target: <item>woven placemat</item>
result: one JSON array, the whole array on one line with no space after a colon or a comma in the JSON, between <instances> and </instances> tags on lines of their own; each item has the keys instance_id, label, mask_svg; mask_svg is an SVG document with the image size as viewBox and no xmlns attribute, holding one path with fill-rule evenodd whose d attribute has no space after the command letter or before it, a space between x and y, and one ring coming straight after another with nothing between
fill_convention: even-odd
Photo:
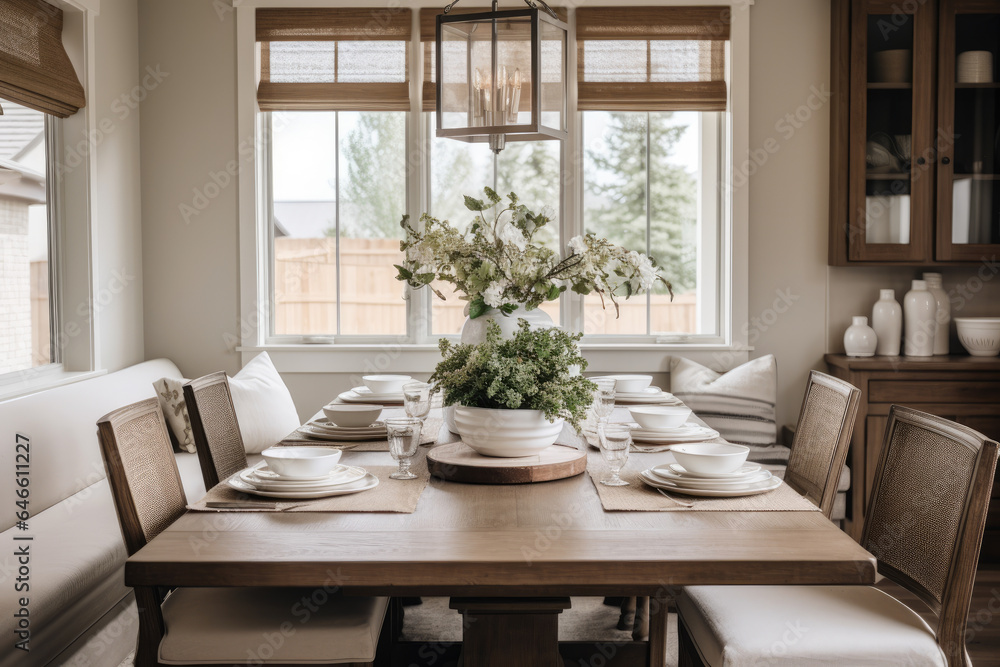
<instances>
[{"instance_id":1,"label":"woven placemat","mask_svg":"<svg viewBox=\"0 0 1000 667\"><path fill-rule=\"evenodd\" d=\"M609 476L609 468L592 454L588 462L587 471L597 490L603 509L610 511L709 511L731 512L754 511L819 511L818 507L814 505L785 484L770 492L753 496L728 498L699 498L676 493L677 497L694 505L688 508L678 504L647 485L639 478L639 469L626 469L621 472L621 479L630 482L628 486L612 487L601 484L600 480Z\"/></svg>"},{"instance_id":2,"label":"woven placemat","mask_svg":"<svg viewBox=\"0 0 1000 667\"><path fill-rule=\"evenodd\" d=\"M398 466L370 466L366 468L368 472L377 476L380 483L374 488L353 494L308 500L279 500L240 492L222 483L214 487L198 502L188 505L187 510L206 512L368 512L413 513L417 507L418 501L430 478L424 457L414 458L412 469L419 478L411 480L393 480L389 476ZM207 502L241 502L239 501L274 502L276 506L272 509L224 509L207 507Z\"/></svg>"},{"instance_id":3,"label":"woven placemat","mask_svg":"<svg viewBox=\"0 0 1000 667\"><path fill-rule=\"evenodd\" d=\"M304 434L297 428L276 446L323 446L361 452L389 451L387 439L364 441L330 441L312 438ZM437 418L429 418L424 422L421 432L420 441L421 445L436 443L444 420Z\"/></svg>"}]
</instances>

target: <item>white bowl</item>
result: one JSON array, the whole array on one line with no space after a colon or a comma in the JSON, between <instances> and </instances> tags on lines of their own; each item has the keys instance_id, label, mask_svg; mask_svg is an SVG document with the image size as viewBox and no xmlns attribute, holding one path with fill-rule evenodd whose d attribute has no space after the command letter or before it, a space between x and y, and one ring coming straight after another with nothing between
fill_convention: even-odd
<instances>
[{"instance_id":1,"label":"white bowl","mask_svg":"<svg viewBox=\"0 0 1000 667\"><path fill-rule=\"evenodd\" d=\"M679 464L689 471L698 474L722 474L732 472L738 469L746 460L750 450L747 446L724 443L690 443L670 446L670 450Z\"/></svg>"},{"instance_id":2,"label":"white bowl","mask_svg":"<svg viewBox=\"0 0 1000 667\"><path fill-rule=\"evenodd\" d=\"M274 447L263 450L262 455L270 470L280 475L290 477L317 477L329 473L338 463L342 454L341 450L327 447Z\"/></svg>"},{"instance_id":3,"label":"white bowl","mask_svg":"<svg viewBox=\"0 0 1000 667\"><path fill-rule=\"evenodd\" d=\"M981 317L973 318L954 318L959 339L970 355L987 357L996 356L1000 353L1000 318Z\"/></svg>"},{"instance_id":4,"label":"white bowl","mask_svg":"<svg viewBox=\"0 0 1000 667\"><path fill-rule=\"evenodd\" d=\"M549 422L540 410L487 409L458 406L455 410L455 423L463 442L478 453L487 456L506 458L534 456L553 444L562 431L563 420Z\"/></svg>"},{"instance_id":5,"label":"white bowl","mask_svg":"<svg viewBox=\"0 0 1000 667\"><path fill-rule=\"evenodd\" d=\"M331 423L341 427L353 428L366 427L377 421L383 409L381 405L359 404L336 404L332 403L323 407L324 413Z\"/></svg>"},{"instance_id":6,"label":"white bowl","mask_svg":"<svg viewBox=\"0 0 1000 667\"><path fill-rule=\"evenodd\" d=\"M691 414L692 410L685 406L629 406L628 409L632 419L644 429L663 429L676 428L684 425Z\"/></svg>"},{"instance_id":7,"label":"white bowl","mask_svg":"<svg viewBox=\"0 0 1000 667\"><path fill-rule=\"evenodd\" d=\"M373 394L390 394L402 392L403 385L413 380L410 376L402 375L371 375L362 377L364 383Z\"/></svg>"},{"instance_id":8,"label":"white bowl","mask_svg":"<svg viewBox=\"0 0 1000 667\"><path fill-rule=\"evenodd\" d=\"M615 380L615 391L623 393L636 393L644 391L651 383L653 378L649 375L626 375L617 375L601 376L606 378Z\"/></svg>"}]
</instances>

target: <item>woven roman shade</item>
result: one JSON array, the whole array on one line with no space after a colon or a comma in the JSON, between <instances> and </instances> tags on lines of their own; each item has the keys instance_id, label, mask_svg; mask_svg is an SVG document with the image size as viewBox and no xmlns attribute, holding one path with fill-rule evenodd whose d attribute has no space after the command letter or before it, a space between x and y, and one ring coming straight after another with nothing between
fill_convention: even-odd
<instances>
[{"instance_id":1,"label":"woven roman shade","mask_svg":"<svg viewBox=\"0 0 1000 667\"><path fill-rule=\"evenodd\" d=\"M671 7L614 7L583 7L576 11L578 60L578 110L636 111L724 111L727 106L726 68L725 53L730 34L730 8L725 6Z\"/></svg>"},{"instance_id":2,"label":"woven roman shade","mask_svg":"<svg viewBox=\"0 0 1000 667\"><path fill-rule=\"evenodd\" d=\"M321 8L317 9L258 9L256 17L256 37L260 47L260 80L257 93L260 110L405 111L410 110L408 64L409 41L411 37L411 10L400 8Z\"/></svg>"},{"instance_id":3,"label":"woven roman shade","mask_svg":"<svg viewBox=\"0 0 1000 667\"><path fill-rule=\"evenodd\" d=\"M84 91L62 43L63 15L62 10L41 0L0 0L0 97L4 98L30 108L62 118L72 115L85 105Z\"/></svg>"},{"instance_id":4,"label":"woven roman shade","mask_svg":"<svg viewBox=\"0 0 1000 667\"><path fill-rule=\"evenodd\" d=\"M422 8L419 15L420 23L420 37L423 49L423 75L422 110L426 112L436 112L436 95L437 91L436 76L436 26L437 16L443 13L442 8L438 7ZM487 7L455 7L449 12L450 16L456 15L478 13L485 13L491 10ZM567 12L565 8L553 6L553 10L561 20L567 21ZM523 101L527 105L529 98L525 97ZM502 36L502 25L500 29Z\"/></svg>"}]
</instances>

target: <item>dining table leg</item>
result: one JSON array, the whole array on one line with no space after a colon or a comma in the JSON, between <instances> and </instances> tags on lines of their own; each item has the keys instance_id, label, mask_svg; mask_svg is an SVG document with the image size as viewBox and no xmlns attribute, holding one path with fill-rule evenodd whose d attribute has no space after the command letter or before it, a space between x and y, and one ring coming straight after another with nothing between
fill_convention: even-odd
<instances>
[{"instance_id":1,"label":"dining table leg","mask_svg":"<svg viewBox=\"0 0 1000 667\"><path fill-rule=\"evenodd\" d=\"M653 596L648 599L648 644L649 650L648 667L666 667L666 660L669 606L666 600L659 596Z\"/></svg>"},{"instance_id":2,"label":"dining table leg","mask_svg":"<svg viewBox=\"0 0 1000 667\"><path fill-rule=\"evenodd\" d=\"M570 598L452 598L449 606L463 615L463 642L461 663L463 667L550 667L561 664L558 645L558 615L571 606Z\"/></svg>"}]
</instances>

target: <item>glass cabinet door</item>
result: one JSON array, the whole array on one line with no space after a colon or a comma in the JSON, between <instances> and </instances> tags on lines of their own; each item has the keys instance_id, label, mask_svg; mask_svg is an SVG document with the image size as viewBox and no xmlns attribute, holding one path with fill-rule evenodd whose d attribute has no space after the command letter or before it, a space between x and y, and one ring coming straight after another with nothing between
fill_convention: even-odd
<instances>
[{"instance_id":1,"label":"glass cabinet door","mask_svg":"<svg viewBox=\"0 0 1000 667\"><path fill-rule=\"evenodd\" d=\"M978 260L988 253L996 253L1000 242L1000 85L996 70L1000 49L1000 2L985 0L942 0L939 24L939 91L938 220L936 258L940 260Z\"/></svg>"},{"instance_id":2,"label":"glass cabinet door","mask_svg":"<svg viewBox=\"0 0 1000 667\"><path fill-rule=\"evenodd\" d=\"M850 261L925 262L931 259L934 190L933 79L935 33L933 3L903 3L879 0L854 0L852 8L852 47L849 189L849 217L848 251Z\"/></svg>"}]
</instances>

